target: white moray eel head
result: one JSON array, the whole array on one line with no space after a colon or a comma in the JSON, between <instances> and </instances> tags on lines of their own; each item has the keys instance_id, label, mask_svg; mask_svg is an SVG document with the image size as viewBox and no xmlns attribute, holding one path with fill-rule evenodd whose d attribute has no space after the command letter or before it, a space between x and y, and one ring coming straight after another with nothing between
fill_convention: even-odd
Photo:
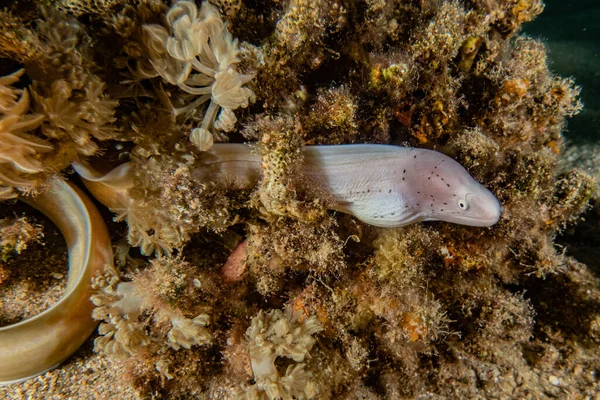
<instances>
[{"instance_id":1,"label":"white moray eel head","mask_svg":"<svg viewBox=\"0 0 600 400\"><path fill-rule=\"evenodd\" d=\"M490 191L478 182L457 162L451 158L437 152L428 150L419 150L415 159L415 171L412 177L412 195L419 209L419 213L423 221L438 220L470 226L484 227L491 226L498 222L502 209L498 200Z\"/></svg>"}]
</instances>

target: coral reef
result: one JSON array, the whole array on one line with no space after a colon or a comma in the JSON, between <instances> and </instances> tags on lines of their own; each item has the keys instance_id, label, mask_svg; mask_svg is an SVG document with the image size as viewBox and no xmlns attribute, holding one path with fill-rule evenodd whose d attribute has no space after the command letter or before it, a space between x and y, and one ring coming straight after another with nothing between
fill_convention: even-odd
<instances>
[{"instance_id":1,"label":"coral reef","mask_svg":"<svg viewBox=\"0 0 600 400\"><path fill-rule=\"evenodd\" d=\"M122 384L152 398L344 399L445 398L533 398L594 395L599 391L600 281L595 270L575 259L556 239L577 227L599 190L592 176L572 165L559 164L565 156L562 133L568 118L583 109L575 81L552 74L543 42L519 34L521 26L544 10L541 0L378 0L356 1L294 0L277 1L181 0L168 4L158 0L64 1L40 7L26 0L0 13L0 61L4 77L0 79L0 199L43 190L45 178L53 174L68 174L71 162L86 180L86 168L104 173L125 162L132 178L117 188L123 196L110 205L117 222L110 224L119 268L94 277L94 317L102 322L94 349L118 361L124 370ZM498 198L504 211L497 225L481 228L433 222L393 229L373 228L348 215L328 211L331 199L307 182L301 171L303 145L381 143L435 149L455 159ZM221 141L250 143L261 162L261 175L253 189L223 176L211 147Z\"/></svg>"}]
</instances>

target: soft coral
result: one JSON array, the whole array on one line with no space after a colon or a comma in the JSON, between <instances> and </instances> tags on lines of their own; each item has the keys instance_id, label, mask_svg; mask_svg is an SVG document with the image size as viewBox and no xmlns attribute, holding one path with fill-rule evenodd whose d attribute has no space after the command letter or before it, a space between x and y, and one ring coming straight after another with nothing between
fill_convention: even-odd
<instances>
[{"instance_id":1,"label":"soft coral","mask_svg":"<svg viewBox=\"0 0 600 400\"><path fill-rule=\"evenodd\" d=\"M28 90L13 89L10 85L18 81L24 70L21 69L12 74L0 78L0 110L1 114L0 125L0 199L7 199L17 196L12 189L31 190L36 181L25 175L40 173L45 170L44 166L38 158L39 154L51 151L53 147L43 140L23 132L36 128L42 121L44 115L36 114L26 114L30 104Z\"/></svg>"},{"instance_id":2,"label":"soft coral","mask_svg":"<svg viewBox=\"0 0 600 400\"><path fill-rule=\"evenodd\" d=\"M176 116L188 113L210 100L201 125L192 131L190 139L201 150L207 150L213 144L213 137L209 130L214 126L213 133L220 141L227 139L215 131L232 131L237 120L232 110L247 106L255 98L254 91L244 86L253 76L238 73L233 65L239 62L237 40L232 38L216 8L207 2L203 3L199 12L195 4L190 1L183 0L175 3L166 16L171 31L160 25L144 25L145 41L149 56L150 65L140 65L138 72L145 77L161 76L166 82L177 86L185 92L197 97L191 102L181 107L173 107L172 113Z\"/></svg>"}]
</instances>

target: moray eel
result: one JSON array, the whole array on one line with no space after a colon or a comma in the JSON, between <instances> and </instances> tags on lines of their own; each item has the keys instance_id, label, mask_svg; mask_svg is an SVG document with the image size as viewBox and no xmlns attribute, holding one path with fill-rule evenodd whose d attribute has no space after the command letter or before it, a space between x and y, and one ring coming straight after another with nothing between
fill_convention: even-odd
<instances>
[{"instance_id":1,"label":"moray eel","mask_svg":"<svg viewBox=\"0 0 600 400\"><path fill-rule=\"evenodd\" d=\"M493 225L500 219L501 207L495 196L487 189L471 177L461 165L448 156L433 150L386 145L359 144L355 145L309 146L302 149L303 162L299 171L304 182L330 197L332 209L352 215L368 224L380 227L399 227L417 222L439 220L465 225L484 227ZM199 182L211 180L227 180L234 188L247 189L256 186L262 175L261 158L246 144L215 144L210 151L200 154L198 170L192 172ZM125 163L102 177L90 169L80 165L75 168L87 181L86 185L98 199L115 197L114 191L120 192L132 186L132 182L123 177L131 173L129 165ZM118 208L125 204L121 202L104 202L108 207Z\"/></svg>"},{"instance_id":2,"label":"moray eel","mask_svg":"<svg viewBox=\"0 0 600 400\"><path fill-rule=\"evenodd\" d=\"M89 300L92 293L91 279L97 271L101 271L105 268L112 268L113 262L111 242L104 221L91 201L76 187L60 178L56 177L51 179L48 191L33 197L21 197L20 199L36 208L49 217L60 230L66 241L68 248L69 269L65 293L59 301L43 312L27 320L0 328L0 385L15 383L36 376L54 368L75 352L94 330L99 322L92 320L91 313L95 305Z\"/></svg>"},{"instance_id":3,"label":"moray eel","mask_svg":"<svg viewBox=\"0 0 600 400\"><path fill-rule=\"evenodd\" d=\"M303 148L303 162L300 172L309 185L315 186L333 199L332 209L349 214L368 224L380 227L399 227L418 222L440 220L464 225L484 227L494 225L500 218L501 206L493 194L470 176L462 166L450 157L433 150L386 145L366 144L351 145L309 146ZM213 146L204 164L213 169L205 173L206 179L220 172L239 187L248 187L262 175L260 157L252 152L249 146L241 144L219 144Z\"/></svg>"}]
</instances>

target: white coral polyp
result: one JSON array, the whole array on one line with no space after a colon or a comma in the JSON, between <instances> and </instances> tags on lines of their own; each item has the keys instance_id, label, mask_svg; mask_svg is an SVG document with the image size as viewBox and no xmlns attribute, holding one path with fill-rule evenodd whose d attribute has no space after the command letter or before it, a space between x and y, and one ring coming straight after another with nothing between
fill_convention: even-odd
<instances>
[{"instance_id":1,"label":"white coral polyp","mask_svg":"<svg viewBox=\"0 0 600 400\"><path fill-rule=\"evenodd\" d=\"M169 37L168 31L163 27L159 25L143 25L146 40L146 44L149 54L151 68L146 68L145 64L140 64L137 71L143 76L149 78L157 76L161 76L164 80L173 85L177 85L183 83L187 78L191 71L191 64L172 58L167 52L165 48L165 43Z\"/></svg>"},{"instance_id":2,"label":"white coral polyp","mask_svg":"<svg viewBox=\"0 0 600 400\"><path fill-rule=\"evenodd\" d=\"M198 55L202 50L204 43L208 41L202 22L197 19L197 10L195 4L186 1L182 1L175 4L167 14L167 20L172 27L173 31L173 36L167 38L166 45L166 49L171 56L182 61L190 61Z\"/></svg>"},{"instance_id":3,"label":"white coral polyp","mask_svg":"<svg viewBox=\"0 0 600 400\"><path fill-rule=\"evenodd\" d=\"M222 108L217 119L214 124L215 129L224 131L225 132L230 132L234 127L237 120L232 110L226 108Z\"/></svg>"},{"instance_id":4,"label":"white coral polyp","mask_svg":"<svg viewBox=\"0 0 600 400\"><path fill-rule=\"evenodd\" d=\"M238 73L231 67L216 74L215 78L215 82L212 87L212 95L214 100L223 108L234 109L241 107L245 108L249 105L249 101L254 101L254 93L249 89L242 86L248 82L252 77L251 75L243 75Z\"/></svg>"},{"instance_id":5,"label":"white coral polyp","mask_svg":"<svg viewBox=\"0 0 600 400\"><path fill-rule=\"evenodd\" d=\"M182 347L189 349L194 345L198 345L207 344L210 340L210 334L205 327L209 322L209 317L205 314L201 314L193 319L190 319L179 316L173 317L171 320L172 328L168 334L168 338L171 343L171 347L177 350Z\"/></svg>"},{"instance_id":6,"label":"white coral polyp","mask_svg":"<svg viewBox=\"0 0 600 400\"><path fill-rule=\"evenodd\" d=\"M232 131L237 120L232 111L240 107L246 108L255 98L254 91L243 86L251 80L252 76L238 73L232 66L239 62L237 40L233 39L216 8L207 2L203 3L199 13L194 2L183 0L175 3L167 14L167 21L171 27L170 31L159 25L145 25L146 43L154 71L147 71L141 65L139 71L144 77L160 76L166 81L177 86L187 93L198 97L190 103L182 107L172 109L176 116L190 112L210 100L200 128L206 130L212 129L227 132ZM217 134L217 139L227 139Z\"/></svg>"},{"instance_id":7,"label":"white coral polyp","mask_svg":"<svg viewBox=\"0 0 600 400\"><path fill-rule=\"evenodd\" d=\"M212 147L214 143L214 139L212 134L207 130L203 128L194 128L190 135L190 141L201 151L208 151Z\"/></svg>"}]
</instances>

